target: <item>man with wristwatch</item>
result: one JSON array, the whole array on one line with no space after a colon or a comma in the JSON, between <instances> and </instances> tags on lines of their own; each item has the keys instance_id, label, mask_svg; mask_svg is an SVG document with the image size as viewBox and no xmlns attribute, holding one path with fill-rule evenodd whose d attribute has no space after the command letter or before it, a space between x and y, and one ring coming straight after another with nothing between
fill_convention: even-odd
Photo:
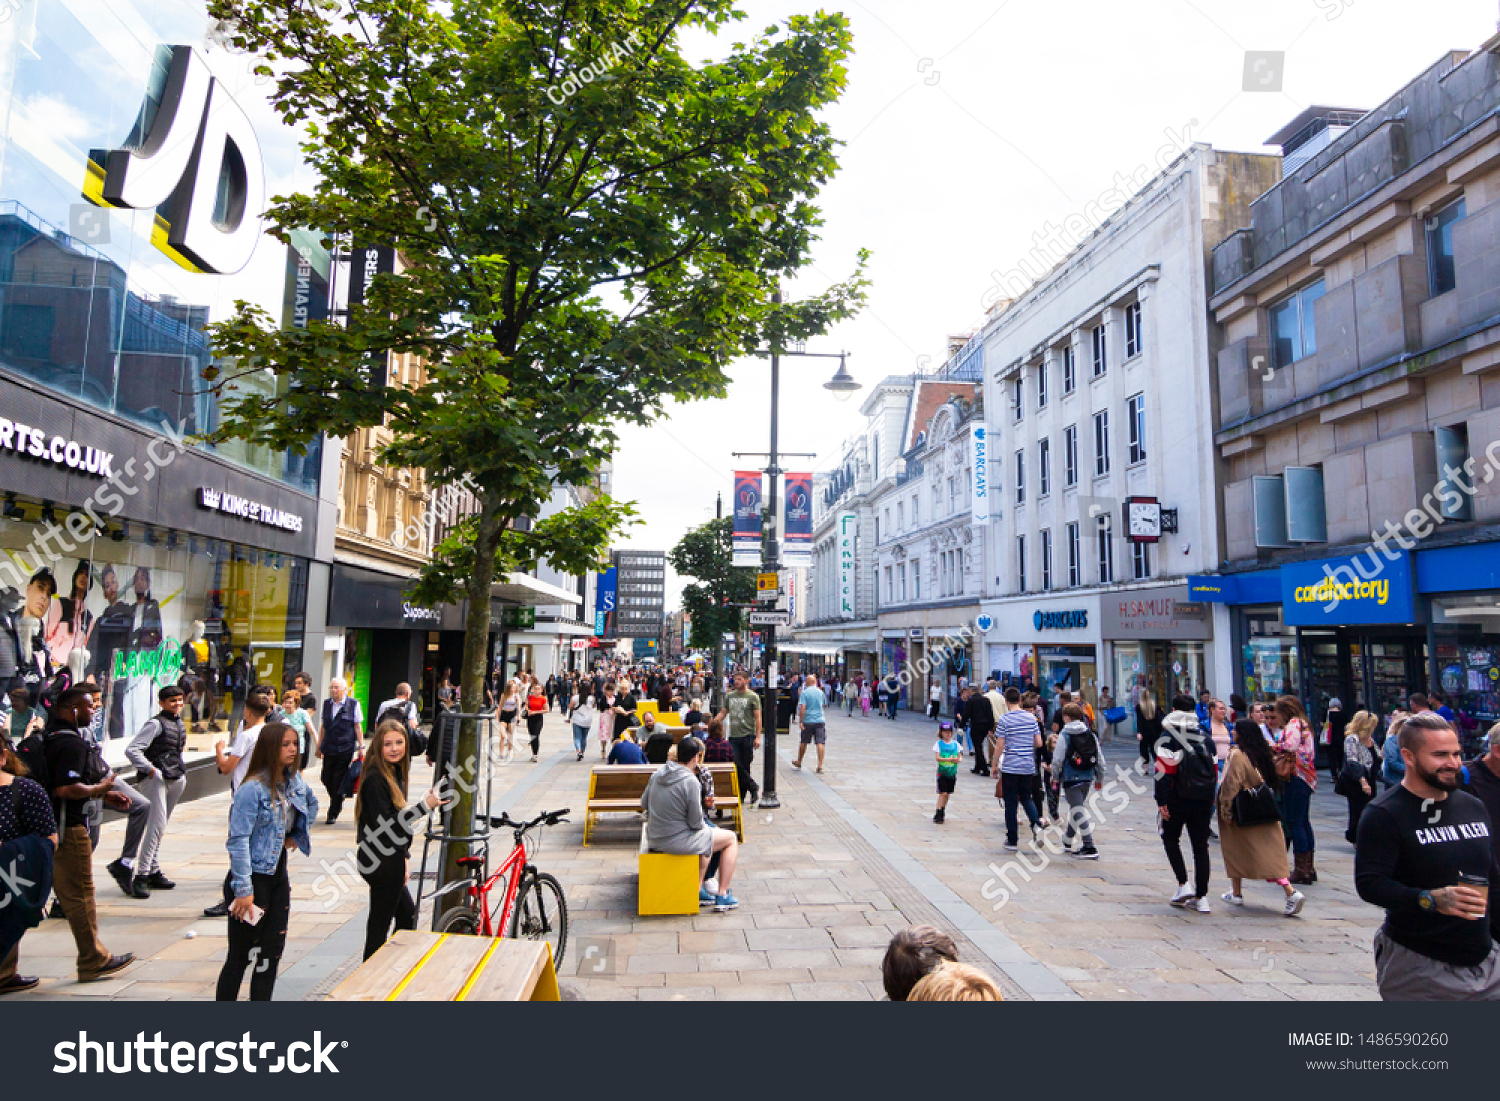
<instances>
[{"instance_id":1,"label":"man with wristwatch","mask_svg":"<svg viewBox=\"0 0 1500 1101\"><path fill-rule=\"evenodd\" d=\"M1358 827L1354 880L1361 899L1386 909L1386 919L1374 940L1378 988L1383 1000L1500 1000L1500 950L1493 940L1488 916L1490 887L1500 885L1500 872L1491 843L1491 821L1483 802L1459 789L1462 760L1459 738L1444 718L1434 712L1420 712L1404 723L1399 736L1405 776L1368 805Z\"/></svg>"}]
</instances>

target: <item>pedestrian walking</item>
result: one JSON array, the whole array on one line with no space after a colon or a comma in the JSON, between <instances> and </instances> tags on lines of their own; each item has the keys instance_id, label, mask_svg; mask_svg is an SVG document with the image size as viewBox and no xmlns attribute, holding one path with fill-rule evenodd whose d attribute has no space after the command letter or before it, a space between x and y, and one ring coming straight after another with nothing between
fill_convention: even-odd
<instances>
[{"instance_id":1,"label":"pedestrian walking","mask_svg":"<svg viewBox=\"0 0 1500 1101\"><path fill-rule=\"evenodd\" d=\"M217 981L216 1001L236 1001L245 971L251 968L250 1001L270 1001L287 935L291 898L286 856L292 847L310 856L310 826L316 817L319 803L297 767L299 753L296 732L286 723L267 723L262 726L251 754L245 780L234 793L227 844L231 868L223 892L228 906L228 951Z\"/></svg>"},{"instance_id":2,"label":"pedestrian walking","mask_svg":"<svg viewBox=\"0 0 1500 1101\"><path fill-rule=\"evenodd\" d=\"M716 717L722 723L727 722L728 737L734 752L742 803L747 799L753 807L758 804L760 788L751 774L754 752L761 744L762 717L760 696L748 689L745 674L737 673L733 679L734 689L727 694L724 707Z\"/></svg>"},{"instance_id":3,"label":"pedestrian walking","mask_svg":"<svg viewBox=\"0 0 1500 1101\"><path fill-rule=\"evenodd\" d=\"M1142 689L1135 709L1136 726L1139 752L1148 769L1154 768L1156 758L1155 747L1158 739L1162 736L1164 720L1153 692L1149 689Z\"/></svg>"},{"instance_id":4,"label":"pedestrian walking","mask_svg":"<svg viewBox=\"0 0 1500 1101\"><path fill-rule=\"evenodd\" d=\"M538 762L541 735L548 704L539 682L533 676L524 703L524 714L530 743L532 764Z\"/></svg>"},{"instance_id":5,"label":"pedestrian walking","mask_svg":"<svg viewBox=\"0 0 1500 1101\"><path fill-rule=\"evenodd\" d=\"M1358 711L1349 722L1342 746L1343 767L1337 777L1334 790L1346 798L1348 806L1348 825L1344 836L1351 845L1356 842L1359 822L1365 808L1373 798L1378 752L1372 739L1377 719L1367 711Z\"/></svg>"},{"instance_id":6,"label":"pedestrian walking","mask_svg":"<svg viewBox=\"0 0 1500 1101\"><path fill-rule=\"evenodd\" d=\"M990 700L987 695L976 688L971 688L967 703L967 712L970 736L974 757L974 766L971 771L980 776L991 776L991 770L988 755L989 740L993 737L996 719Z\"/></svg>"},{"instance_id":7,"label":"pedestrian walking","mask_svg":"<svg viewBox=\"0 0 1500 1101\"><path fill-rule=\"evenodd\" d=\"M145 723L126 749L127 759L137 767L141 792L150 805L149 817L137 859L131 867L133 897L141 897L135 884L140 884L148 898L151 890L171 890L177 885L160 870L159 851L166 827L186 785L186 771L183 759L188 732L180 716L187 700L184 691L173 683L158 691L160 709L157 715Z\"/></svg>"},{"instance_id":8,"label":"pedestrian walking","mask_svg":"<svg viewBox=\"0 0 1500 1101\"><path fill-rule=\"evenodd\" d=\"M1300 702L1295 696L1281 696L1272 704L1268 720L1272 731L1272 745L1277 757L1278 770L1283 778L1282 801L1286 827L1293 848L1295 867L1291 879L1294 884L1305 885L1317 882L1315 863L1315 839L1310 818L1311 801L1317 785L1315 740Z\"/></svg>"},{"instance_id":9,"label":"pedestrian walking","mask_svg":"<svg viewBox=\"0 0 1500 1101\"><path fill-rule=\"evenodd\" d=\"M1098 859L1099 853L1094 843L1092 825L1086 802L1091 787L1096 791L1102 790L1105 773L1105 763L1097 732L1089 726L1081 705L1069 702L1060 710L1065 723L1057 735L1051 763L1052 773L1068 806L1063 845L1071 854L1083 859ZM1075 852L1071 847L1075 836L1080 844Z\"/></svg>"},{"instance_id":10,"label":"pedestrian walking","mask_svg":"<svg viewBox=\"0 0 1500 1101\"><path fill-rule=\"evenodd\" d=\"M1036 774L1036 749L1041 743L1041 731L1034 714L1022 708L1022 694L1013 686L1004 693L1005 711L996 725L996 753L1001 762L1000 777L995 794L1004 804L1006 835L1005 848L1010 851L1018 851L1018 809L1024 807L1031 829L1033 842L1039 842L1041 835L1040 816L1034 797Z\"/></svg>"},{"instance_id":11,"label":"pedestrian walking","mask_svg":"<svg viewBox=\"0 0 1500 1101\"><path fill-rule=\"evenodd\" d=\"M1164 848L1179 887L1169 903L1176 907L1194 909L1201 913L1212 912L1206 897L1211 876L1208 842L1218 777L1211 741L1198 726L1193 698L1184 695L1173 698L1173 711L1163 719L1162 734L1155 744L1158 776L1155 787ZM1183 830L1187 829L1194 860L1194 883L1190 887L1180 841Z\"/></svg>"},{"instance_id":12,"label":"pedestrian walking","mask_svg":"<svg viewBox=\"0 0 1500 1101\"><path fill-rule=\"evenodd\" d=\"M886 701L888 710L888 718L892 721L896 720L900 704L902 687L897 677L893 673L888 680Z\"/></svg>"},{"instance_id":13,"label":"pedestrian walking","mask_svg":"<svg viewBox=\"0 0 1500 1101\"><path fill-rule=\"evenodd\" d=\"M595 698L598 715L596 726L598 734L602 760L606 757L612 742L618 702L615 682L607 681L601 694L597 694Z\"/></svg>"},{"instance_id":14,"label":"pedestrian walking","mask_svg":"<svg viewBox=\"0 0 1500 1101\"><path fill-rule=\"evenodd\" d=\"M598 713L594 705L593 695L580 685L580 694L573 697L567 717L572 729L577 762L582 760L587 747L589 734L598 719Z\"/></svg>"},{"instance_id":15,"label":"pedestrian walking","mask_svg":"<svg viewBox=\"0 0 1500 1101\"><path fill-rule=\"evenodd\" d=\"M1331 781L1337 786L1340 777L1344 770L1345 760L1344 750L1347 725L1351 720L1343 710L1341 700L1337 697L1333 697L1329 700L1320 740L1326 765L1330 773Z\"/></svg>"},{"instance_id":16,"label":"pedestrian walking","mask_svg":"<svg viewBox=\"0 0 1500 1101\"><path fill-rule=\"evenodd\" d=\"M330 683L330 696L324 703L321 727L322 734L316 755L322 760L321 780L329 797L327 825L336 824L345 799L346 780L354 762L363 756L364 719L359 701L348 695L347 681L337 676Z\"/></svg>"},{"instance_id":17,"label":"pedestrian walking","mask_svg":"<svg viewBox=\"0 0 1500 1101\"><path fill-rule=\"evenodd\" d=\"M58 830L50 799L42 785L26 776L27 770L4 735L0 733L0 866L8 870L0 885L0 911L9 911L0 925L0 996L32 990L40 984L40 978L18 974L20 941L25 931L40 924L51 885ZM29 720L22 728L29 731L31 724Z\"/></svg>"},{"instance_id":18,"label":"pedestrian walking","mask_svg":"<svg viewBox=\"0 0 1500 1101\"><path fill-rule=\"evenodd\" d=\"M1383 1000L1423 1001L1500 1000L1500 954L1488 918L1497 875L1490 817L1482 800L1459 789L1463 757L1457 734L1440 715L1423 711L1405 721L1398 736L1405 769L1400 783L1373 799L1362 815L1356 842L1355 885L1362 900L1384 908L1387 916L1374 941L1377 986Z\"/></svg>"},{"instance_id":19,"label":"pedestrian walking","mask_svg":"<svg viewBox=\"0 0 1500 1101\"><path fill-rule=\"evenodd\" d=\"M942 702L942 685L934 680L929 690L928 717L937 721L941 712Z\"/></svg>"},{"instance_id":20,"label":"pedestrian walking","mask_svg":"<svg viewBox=\"0 0 1500 1101\"><path fill-rule=\"evenodd\" d=\"M868 719L871 711L871 688L870 684L866 682L861 682L859 690L859 702L862 713L862 718Z\"/></svg>"},{"instance_id":21,"label":"pedestrian walking","mask_svg":"<svg viewBox=\"0 0 1500 1101\"><path fill-rule=\"evenodd\" d=\"M1222 855L1231 890L1221 897L1230 905L1244 906L1243 880L1260 879L1282 886L1285 897L1284 915L1292 918L1302 910L1306 898L1292 886L1288 874L1286 847L1274 793L1280 783L1275 771L1273 754L1257 723L1242 719L1235 726L1236 743L1230 750L1217 797Z\"/></svg>"},{"instance_id":22,"label":"pedestrian walking","mask_svg":"<svg viewBox=\"0 0 1500 1101\"><path fill-rule=\"evenodd\" d=\"M282 706L285 721L297 731L299 738L299 770L305 771L308 763L317 747L317 733L313 712L303 706L304 695L294 687L283 693Z\"/></svg>"},{"instance_id":23,"label":"pedestrian walking","mask_svg":"<svg viewBox=\"0 0 1500 1101\"><path fill-rule=\"evenodd\" d=\"M499 730L501 742L500 753L502 757L507 757L513 750L514 725L521 706L522 685L518 679L511 679L506 685L499 704Z\"/></svg>"},{"instance_id":24,"label":"pedestrian walking","mask_svg":"<svg viewBox=\"0 0 1500 1101\"><path fill-rule=\"evenodd\" d=\"M356 798L355 815L359 840L358 867L371 892L363 959L369 959L389 938L393 924L396 931L416 929L416 910L407 886L413 817L406 812L410 761L409 730L403 722L389 719L377 726ZM434 809L441 803L437 789L427 791L420 804L423 811Z\"/></svg>"},{"instance_id":25,"label":"pedestrian walking","mask_svg":"<svg viewBox=\"0 0 1500 1101\"><path fill-rule=\"evenodd\" d=\"M809 674L800 694L797 711L800 734L798 750L792 766L800 771L809 744L816 743L817 773L822 774L824 770L826 743L826 722L824 709L827 701L825 694L819 685L817 676Z\"/></svg>"},{"instance_id":26,"label":"pedestrian walking","mask_svg":"<svg viewBox=\"0 0 1500 1101\"><path fill-rule=\"evenodd\" d=\"M940 721L937 739L933 747L937 768L937 805L933 820L937 824L944 824L946 807L950 796L956 789L958 765L962 755L962 748L957 739L951 721Z\"/></svg>"}]
</instances>

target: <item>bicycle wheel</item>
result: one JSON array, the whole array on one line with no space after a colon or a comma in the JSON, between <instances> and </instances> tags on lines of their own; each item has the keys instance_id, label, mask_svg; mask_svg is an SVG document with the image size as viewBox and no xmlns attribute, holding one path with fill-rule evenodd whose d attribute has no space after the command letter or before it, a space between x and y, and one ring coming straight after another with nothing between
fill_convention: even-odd
<instances>
[{"instance_id":1,"label":"bicycle wheel","mask_svg":"<svg viewBox=\"0 0 1500 1101\"><path fill-rule=\"evenodd\" d=\"M451 908L442 914L437 924L436 931L440 933L450 933L462 935L477 935L479 928L478 916L468 905L460 905Z\"/></svg>"},{"instance_id":2,"label":"bicycle wheel","mask_svg":"<svg viewBox=\"0 0 1500 1101\"><path fill-rule=\"evenodd\" d=\"M547 941L551 946L554 966L560 968L566 948L567 934L567 907L562 887L555 877L547 873L538 873L523 879L516 901L516 905L508 935L514 938Z\"/></svg>"}]
</instances>

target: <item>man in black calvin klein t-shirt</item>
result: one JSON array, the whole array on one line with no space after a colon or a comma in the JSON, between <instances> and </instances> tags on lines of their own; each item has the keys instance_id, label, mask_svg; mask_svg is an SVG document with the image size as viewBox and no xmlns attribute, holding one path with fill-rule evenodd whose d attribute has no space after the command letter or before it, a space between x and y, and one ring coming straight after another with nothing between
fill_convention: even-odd
<instances>
[{"instance_id":1,"label":"man in black calvin klein t-shirt","mask_svg":"<svg viewBox=\"0 0 1500 1101\"><path fill-rule=\"evenodd\" d=\"M1406 771L1401 785L1389 789L1368 806L1358 827L1355 869L1356 888L1362 899L1386 909L1386 921L1375 937L1377 983L1383 1000L1500 1000L1500 951L1494 944L1487 915L1489 887L1500 887L1500 872L1492 849L1490 818L1481 800L1457 790L1462 762L1459 740L1447 722L1434 712L1422 712L1406 722L1398 736ZM1477 877L1477 882L1467 885L1460 877Z\"/></svg>"}]
</instances>

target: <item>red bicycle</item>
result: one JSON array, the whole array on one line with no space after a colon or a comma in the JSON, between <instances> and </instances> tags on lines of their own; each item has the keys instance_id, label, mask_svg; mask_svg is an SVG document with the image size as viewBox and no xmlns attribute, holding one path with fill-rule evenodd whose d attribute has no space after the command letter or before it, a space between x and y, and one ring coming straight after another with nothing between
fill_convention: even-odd
<instances>
[{"instance_id":1,"label":"red bicycle","mask_svg":"<svg viewBox=\"0 0 1500 1101\"><path fill-rule=\"evenodd\" d=\"M528 823L515 822L506 814L489 819L494 828L514 828L515 847L493 875L485 875L488 862L488 840L475 841L481 851L461 858L456 862L470 873L464 901L444 911L436 926L438 932L547 941L551 945L554 967L560 967L565 952L567 936L567 907L561 883L551 874L539 871L530 861L540 841L529 835L539 825L553 826L565 821L569 809L543 813ZM464 887L462 882L450 884L450 890ZM503 890L495 889L502 878L506 881Z\"/></svg>"}]
</instances>

